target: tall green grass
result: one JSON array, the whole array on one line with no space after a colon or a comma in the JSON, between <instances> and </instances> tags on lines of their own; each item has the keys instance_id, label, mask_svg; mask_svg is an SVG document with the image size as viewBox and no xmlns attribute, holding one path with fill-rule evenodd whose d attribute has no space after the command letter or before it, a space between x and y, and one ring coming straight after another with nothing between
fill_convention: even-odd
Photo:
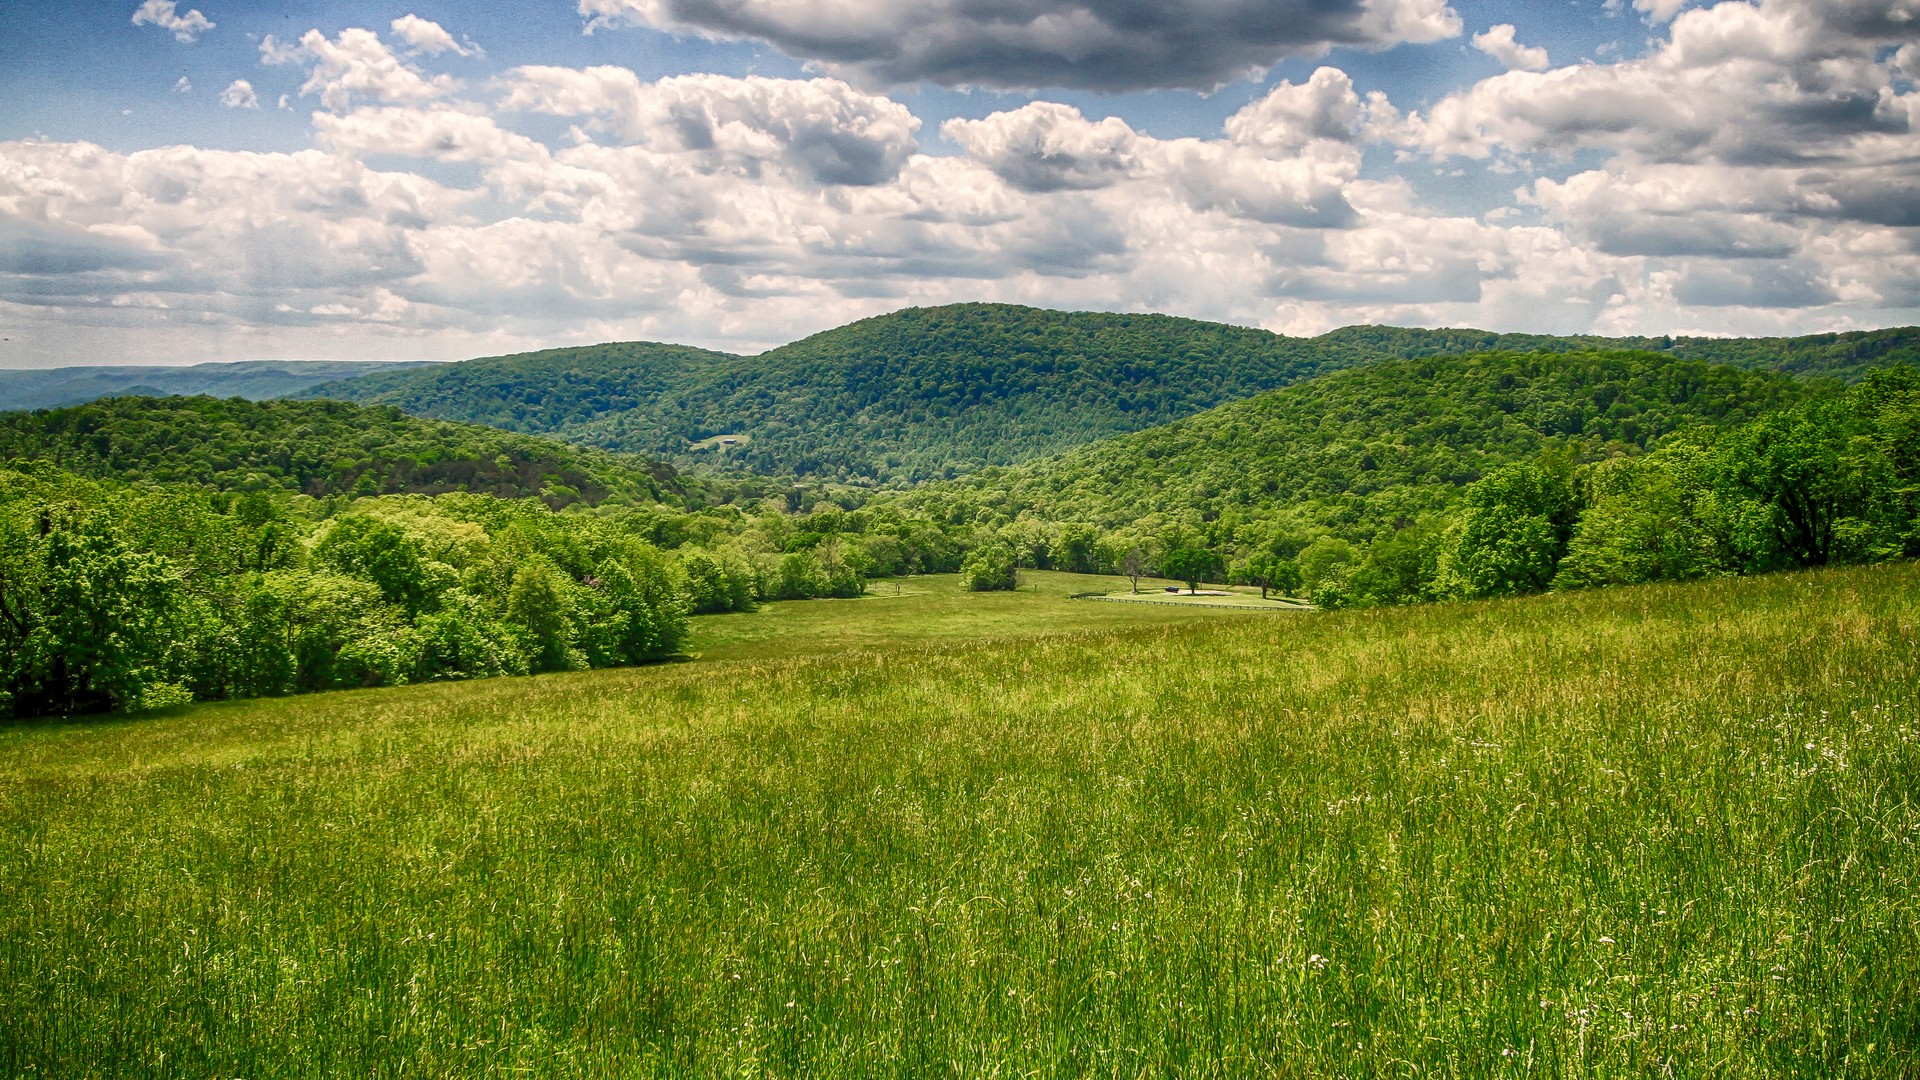
<instances>
[{"instance_id":1,"label":"tall green grass","mask_svg":"<svg viewBox=\"0 0 1920 1080\"><path fill-rule=\"evenodd\" d=\"M0 1069L21 1075L1144 1076L1899 1076L1920 1072L1920 566L1901 566L1500 602L1233 620L1200 626L434 686L196 708L175 716L0 732Z\"/></svg>"}]
</instances>

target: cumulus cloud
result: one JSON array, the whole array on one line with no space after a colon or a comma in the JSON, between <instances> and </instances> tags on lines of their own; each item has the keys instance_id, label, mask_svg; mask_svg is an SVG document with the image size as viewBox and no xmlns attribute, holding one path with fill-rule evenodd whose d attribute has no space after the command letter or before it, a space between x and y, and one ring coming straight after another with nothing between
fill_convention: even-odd
<instances>
[{"instance_id":1,"label":"cumulus cloud","mask_svg":"<svg viewBox=\"0 0 1920 1080\"><path fill-rule=\"evenodd\" d=\"M470 41L463 44L455 40L452 34L436 23L410 13L393 20L390 25L392 32L411 47L412 51L419 54L437 54L450 52L463 57L484 57L484 51Z\"/></svg>"},{"instance_id":2,"label":"cumulus cloud","mask_svg":"<svg viewBox=\"0 0 1920 1080\"><path fill-rule=\"evenodd\" d=\"M1027 192L1092 189L1107 186L1127 177L1135 165L1136 133L1123 121L1113 116L1090 124L1076 108L1051 102L1033 102L1017 110L993 114L981 120L953 119L943 125L942 134L1014 187Z\"/></svg>"},{"instance_id":3,"label":"cumulus cloud","mask_svg":"<svg viewBox=\"0 0 1920 1080\"><path fill-rule=\"evenodd\" d=\"M1549 54L1545 48L1524 46L1516 41L1516 28L1511 24L1496 24L1484 32L1473 36L1470 42L1475 48L1498 60L1509 69L1532 71L1543 70L1549 66Z\"/></svg>"},{"instance_id":4,"label":"cumulus cloud","mask_svg":"<svg viewBox=\"0 0 1920 1080\"><path fill-rule=\"evenodd\" d=\"M146 0L132 15L131 24L136 25L152 25L172 33L176 40L183 43L192 43L203 33L216 25L196 9L190 9L183 14L177 12L175 0Z\"/></svg>"},{"instance_id":5,"label":"cumulus cloud","mask_svg":"<svg viewBox=\"0 0 1920 1080\"><path fill-rule=\"evenodd\" d=\"M1440 156L1484 157L1496 149L1561 151L1589 148L1630 154L1650 160L1718 160L1767 165L1824 159L1865 137L1904 134L1913 128L1914 99L1898 92L1882 53L1891 45L1920 38L1920 19L1875 18L1844 0L1767 0L1758 4L1731 1L1682 13L1673 21L1670 36L1644 58L1611 64L1588 64L1539 72L1513 71L1441 100L1409 127L1410 141Z\"/></svg>"},{"instance_id":6,"label":"cumulus cloud","mask_svg":"<svg viewBox=\"0 0 1920 1080\"><path fill-rule=\"evenodd\" d=\"M186 93L191 92L192 86L189 77L182 75L176 82L172 88L174 93Z\"/></svg>"},{"instance_id":7,"label":"cumulus cloud","mask_svg":"<svg viewBox=\"0 0 1920 1080\"><path fill-rule=\"evenodd\" d=\"M0 142L0 316L23 335L150 351L164 342L234 341L220 356L302 348L331 355L474 355L572 339L665 338L736 347L764 344L905 304L982 298L1056 306L1163 310L1311 333L1354 321L1466 325L1567 332L1801 331L1888 320L1920 304L1920 199L1911 84L1895 76L1901 41L1862 45L1840 27L1893 25L1841 0L1776 6L1735 2L1675 16L1670 37L1631 61L1496 75L1421 111L1404 114L1332 66L1273 86L1205 137L1166 138L1044 99L941 127L954 152L922 153L918 118L902 103L837 80L687 75L647 81L624 67L515 67L476 93L416 66L435 36L351 30L262 43L262 60L300 65L325 109L312 115L314 148L292 155L172 147L125 154L85 143ZM1579 150L1579 162L1537 177L1491 213L1444 212L1423 204L1416 184L1381 166L1390 155L1542 157ZM241 79L220 96L233 108L259 101ZM1865 121L1847 110L1869 88L1874 99Z\"/></svg>"},{"instance_id":8,"label":"cumulus cloud","mask_svg":"<svg viewBox=\"0 0 1920 1080\"><path fill-rule=\"evenodd\" d=\"M1644 15L1650 23L1659 24L1671 21L1688 4L1690 0L1632 0L1632 9ZM1622 0L1606 0L1605 7L1610 12L1620 10L1624 5Z\"/></svg>"},{"instance_id":9,"label":"cumulus cloud","mask_svg":"<svg viewBox=\"0 0 1920 1080\"><path fill-rule=\"evenodd\" d=\"M423 109L388 107L358 109L346 115L317 114L314 118L317 140L324 146L346 155L361 156L384 154L459 162L501 163L514 160L541 162L551 158L544 146L527 137L501 129L490 117L443 107Z\"/></svg>"},{"instance_id":10,"label":"cumulus cloud","mask_svg":"<svg viewBox=\"0 0 1920 1080\"><path fill-rule=\"evenodd\" d=\"M1226 121L1225 132L1235 142L1269 151L1294 152L1315 140L1352 141L1360 135L1365 119L1364 108L1345 72L1329 67L1320 67L1305 84L1279 83L1267 95L1241 109ZM1375 102L1384 107L1384 96Z\"/></svg>"},{"instance_id":11,"label":"cumulus cloud","mask_svg":"<svg viewBox=\"0 0 1920 1080\"><path fill-rule=\"evenodd\" d=\"M521 67L507 74L502 108L599 119L622 139L701 155L715 167L755 169L766 164L784 164L823 184L871 185L891 180L917 147L914 137L921 123L907 108L887 98L866 94L834 79L794 80L700 74L672 77L645 84L629 69L606 67L587 68Z\"/></svg>"},{"instance_id":12,"label":"cumulus cloud","mask_svg":"<svg viewBox=\"0 0 1920 1080\"><path fill-rule=\"evenodd\" d=\"M628 23L721 39L766 41L789 55L820 63L857 82L895 84L917 82L1019 88L1055 86L1107 90L1159 87L1211 88L1264 71L1287 57L1320 55L1333 46L1377 48L1457 37L1461 19L1443 0L1003 0L874 0L826 5L794 0L578 0L592 27Z\"/></svg>"},{"instance_id":13,"label":"cumulus cloud","mask_svg":"<svg viewBox=\"0 0 1920 1080\"><path fill-rule=\"evenodd\" d=\"M287 43L267 34L260 47L263 64L300 64L309 67L309 76L301 88L301 95L318 94L324 107L337 111L349 109L355 97L390 103L416 103L443 97L461 88L459 82L446 75L427 76L395 55L371 30L350 27L331 40L318 30L309 30L295 43Z\"/></svg>"},{"instance_id":14,"label":"cumulus cloud","mask_svg":"<svg viewBox=\"0 0 1920 1080\"><path fill-rule=\"evenodd\" d=\"M235 79L221 94L219 100L225 106L230 108L259 109L259 104L257 95L251 84L246 79Z\"/></svg>"}]
</instances>

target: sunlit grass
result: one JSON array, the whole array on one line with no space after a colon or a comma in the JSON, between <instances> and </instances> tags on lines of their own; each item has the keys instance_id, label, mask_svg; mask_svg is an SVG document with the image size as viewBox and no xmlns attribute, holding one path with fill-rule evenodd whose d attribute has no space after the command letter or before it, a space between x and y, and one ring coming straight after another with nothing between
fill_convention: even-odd
<instances>
[{"instance_id":1,"label":"sunlit grass","mask_svg":"<svg viewBox=\"0 0 1920 1080\"><path fill-rule=\"evenodd\" d=\"M1224 611L1183 611L1173 605L1142 607L1090 602L1075 597L1130 589L1126 578L1021 569L1017 591L970 593L957 573L876 580L858 601L793 601L764 605L760 611L695 618L688 649L702 659L764 659L843 652L913 643L940 644L1174 625L1217 625ZM1157 593L1174 582L1142 578L1143 593ZM1257 590L1247 603L1259 604Z\"/></svg>"},{"instance_id":2,"label":"sunlit grass","mask_svg":"<svg viewBox=\"0 0 1920 1080\"><path fill-rule=\"evenodd\" d=\"M0 731L0 1069L28 1075L786 1075L837 1076L1912 1075L1920 1066L1920 566L1901 566L1468 605L1273 616L1181 612L1213 623L968 643L894 644L792 660L750 659L211 706L169 716Z\"/></svg>"}]
</instances>

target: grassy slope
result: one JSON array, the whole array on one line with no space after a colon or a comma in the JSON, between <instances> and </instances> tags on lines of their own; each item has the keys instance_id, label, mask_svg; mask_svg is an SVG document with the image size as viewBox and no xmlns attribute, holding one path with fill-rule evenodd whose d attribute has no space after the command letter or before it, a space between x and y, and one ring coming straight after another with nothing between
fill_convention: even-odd
<instances>
[{"instance_id":1,"label":"grassy slope","mask_svg":"<svg viewBox=\"0 0 1920 1080\"><path fill-rule=\"evenodd\" d=\"M1909 565L1465 605L1229 619L1219 625L433 686L196 708L176 716L0 731L0 1070L48 1075L482 1075L1157 1075L1902 1075L1920 1068L1920 803L1920 566Z\"/></svg>"}]
</instances>

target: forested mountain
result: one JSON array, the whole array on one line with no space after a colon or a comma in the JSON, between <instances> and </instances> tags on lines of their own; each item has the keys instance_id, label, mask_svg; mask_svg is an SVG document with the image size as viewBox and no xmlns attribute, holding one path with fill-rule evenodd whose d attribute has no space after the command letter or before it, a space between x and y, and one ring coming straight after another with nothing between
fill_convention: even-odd
<instances>
[{"instance_id":1,"label":"forested mountain","mask_svg":"<svg viewBox=\"0 0 1920 1080\"><path fill-rule=\"evenodd\" d=\"M375 373L414 369L425 365L413 362L397 363L338 361L247 361L186 366L93 366L50 369L0 370L0 410L39 409L78 404L110 396L206 395L216 397L240 397L257 400L291 396L318 384Z\"/></svg>"},{"instance_id":2,"label":"forested mountain","mask_svg":"<svg viewBox=\"0 0 1920 1080\"><path fill-rule=\"evenodd\" d=\"M1749 368L1854 378L1873 366L1920 358L1920 329L1786 339L1620 339L1491 334L1483 331L1350 327L1310 339L1166 316L1050 311L996 303L904 310L855 323L750 357L645 342L553 350L360 377L314 388L308 396L390 404L417 415L482 423L690 464L855 483L907 483L959 476L985 466L1016 464L1115 435L1147 428L1311 377L1390 359L1496 350L1560 352L1627 347Z\"/></svg>"},{"instance_id":3,"label":"forested mountain","mask_svg":"<svg viewBox=\"0 0 1920 1080\"><path fill-rule=\"evenodd\" d=\"M1646 352L1486 353L1390 361L1334 374L1018 467L992 469L904 494L897 501L947 521L971 518L985 512L1009 518L1028 512L1052 521L1080 521L1110 529L1143 519L1209 521L1286 511L1303 526L1363 537L1373 529L1449 506L1463 488L1499 465L1553 449L1586 459L1636 452L1667 433L1691 424L1735 424L1804 398L1835 393L1839 382L1812 382Z\"/></svg>"},{"instance_id":4,"label":"forested mountain","mask_svg":"<svg viewBox=\"0 0 1920 1080\"><path fill-rule=\"evenodd\" d=\"M414 415L484 424L510 431L571 437L581 428L607 415L637 411L649 416L674 407L661 396L696 383L704 372L740 357L685 346L645 342L623 342L476 359L456 364L378 372L313 387L297 396L391 405ZM658 456L685 451L687 439L654 439L652 445L614 448L648 452Z\"/></svg>"},{"instance_id":5,"label":"forested mountain","mask_svg":"<svg viewBox=\"0 0 1920 1080\"><path fill-rule=\"evenodd\" d=\"M203 485L225 490L284 490L316 496L465 491L510 497L537 496L556 507L572 503L684 501L688 486L670 466L539 437L502 432L485 426L411 417L391 406L365 406L333 401L251 401L202 397L116 397L58 410L0 413L0 459L45 459L83 476Z\"/></svg>"},{"instance_id":6,"label":"forested mountain","mask_svg":"<svg viewBox=\"0 0 1920 1080\"><path fill-rule=\"evenodd\" d=\"M1306 377L1377 358L1368 347L1315 348L1265 331L1163 316L1060 312L1003 305L966 304L904 311L856 322L750 358L642 343L549 351L328 384L309 395L394 404L410 412L554 434L590 445L765 473L857 481L914 481L959 475L984 465L1011 463L1173 419ZM711 436L748 435L731 449L690 450Z\"/></svg>"}]
</instances>

